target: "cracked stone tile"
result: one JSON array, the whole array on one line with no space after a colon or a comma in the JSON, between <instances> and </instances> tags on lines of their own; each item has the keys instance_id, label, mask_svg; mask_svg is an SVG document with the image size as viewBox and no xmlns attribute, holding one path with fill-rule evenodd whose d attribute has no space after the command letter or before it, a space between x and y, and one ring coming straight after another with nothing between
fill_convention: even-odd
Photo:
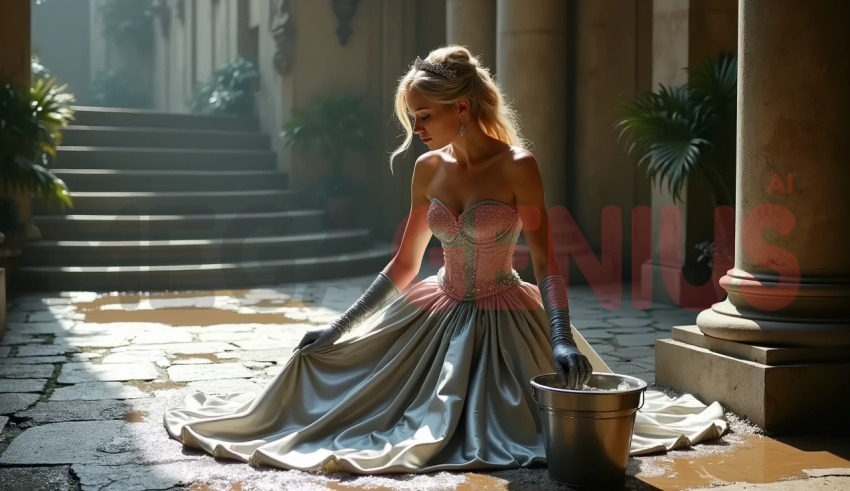
<instances>
[{"instance_id":1,"label":"cracked stone tile","mask_svg":"<svg viewBox=\"0 0 850 491\"><path fill-rule=\"evenodd\" d=\"M248 361L243 361L241 362L245 367L253 369L260 369L265 368L271 365L272 364L268 362Z\"/></svg>"},{"instance_id":2,"label":"cracked stone tile","mask_svg":"<svg viewBox=\"0 0 850 491\"><path fill-rule=\"evenodd\" d=\"M0 480L3 484L2 489L8 491L73 491L79 489L70 473L70 466L51 466L47 467L28 467L6 468L0 469Z\"/></svg>"},{"instance_id":3,"label":"cracked stone tile","mask_svg":"<svg viewBox=\"0 0 850 491\"><path fill-rule=\"evenodd\" d=\"M28 314L23 311L8 311L7 314L7 323L16 323L25 321Z\"/></svg>"},{"instance_id":4,"label":"cracked stone tile","mask_svg":"<svg viewBox=\"0 0 850 491\"><path fill-rule=\"evenodd\" d=\"M53 345L27 345L18 347L16 356L19 357L42 356L55 356L78 351L77 347L62 344L62 345L55 344Z\"/></svg>"},{"instance_id":5,"label":"cracked stone tile","mask_svg":"<svg viewBox=\"0 0 850 491\"><path fill-rule=\"evenodd\" d=\"M56 312L48 310L48 311L37 312L33 313L28 316L28 322L53 322L60 319L73 320L85 320L85 314L73 312L74 311L60 312Z\"/></svg>"},{"instance_id":6,"label":"cracked stone tile","mask_svg":"<svg viewBox=\"0 0 850 491\"><path fill-rule=\"evenodd\" d=\"M0 430L4 429L9 419L8 417L4 416L0 416Z\"/></svg>"},{"instance_id":7,"label":"cracked stone tile","mask_svg":"<svg viewBox=\"0 0 850 491\"><path fill-rule=\"evenodd\" d=\"M0 346L0 358L6 358L10 355L11 347L7 346Z\"/></svg>"},{"instance_id":8,"label":"cracked stone tile","mask_svg":"<svg viewBox=\"0 0 850 491\"><path fill-rule=\"evenodd\" d=\"M186 359L182 359L174 360L174 365L201 365L212 364L212 360L205 358L190 358Z\"/></svg>"},{"instance_id":9,"label":"cracked stone tile","mask_svg":"<svg viewBox=\"0 0 850 491\"><path fill-rule=\"evenodd\" d=\"M624 327L614 328L610 329L610 332L618 334L633 334L650 333L654 333L654 328L650 326L645 326L643 327Z\"/></svg>"},{"instance_id":10,"label":"cracked stone tile","mask_svg":"<svg viewBox=\"0 0 850 491\"><path fill-rule=\"evenodd\" d=\"M30 409L15 413L16 417L30 419L21 426L26 427L42 424L56 423L74 421L117 420L123 418L131 407L120 401L114 400L99 400L87 401L77 400L75 401L62 401L40 402Z\"/></svg>"},{"instance_id":11,"label":"cracked stone tile","mask_svg":"<svg viewBox=\"0 0 850 491\"><path fill-rule=\"evenodd\" d=\"M275 365L264 369L263 372L265 374L272 377L276 376L283 370L284 366L282 365Z\"/></svg>"},{"instance_id":12,"label":"cracked stone tile","mask_svg":"<svg viewBox=\"0 0 850 491\"><path fill-rule=\"evenodd\" d=\"M633 348L618 349L610 353L611 355L626 359L636 359L650 357L654 358L655 353L655 349L650 347L644 348L637 347Z\"/></svg>"},{"instance_id":13,"label":"cracked stone tile","mask_svg":"<svg viewBox=\"0 0 850 491\"><path fill-rule=\"evenodd\" d=\"M617 326L611 324L604 321L594 320L577 320L571 315L570 321L579 331L583 331L587 329L609 329Z\"/></svg>"},{"instance_id":14,"label":"cracked stone tile","mask_svg":"<svg viewBox=\"0 0 850 491\"><path fill-rule=\"evenodd\" d=\"M642 318L630 317L625 317L623 318L613 318L607 319L607 321L617 326L624 327L637 327L646 326L652 323L654 319L646 317Z\"/></svg>"},{"instance_id":15,"label":"cracked stone tile","mask_svg":"<svg viewBox=\"0 0 850 491\"><path fill-rule=\"evenodd\" d=\"M28 428L15 438L0 458L1 464L40 465L85 463L100 463L112 465L133 462L134 455L128 451L109 451L108 446L128 423L121 421L84 421L74 422L56 423Z\"/></svg>"},{"instance_id":16,"label":"cracked stone tile","mask_svg":"<svg viewBox=\"0 0 850 491\"><path fill-rule=\"evenodd\" d=\"M9 346L15 345L32 344L41 344L45 343L45 339L31 336L32 335L18 334L9 332L0 341L0 345Z\"/></svg>"},{"instance_id":17,"label":"cracked stone tile","mask_svg":"<svg viewBox=\"0 0 850 491\"><path fill-rule=\"evenodd\" d=\"M76 347L111 348L113 348L130 344L126 337L121 334L112 334L108 335L80 335L56 337L54 341L55 345L66 345Z\"/></svg>"},{"instance_id":18,"label":"cracked stone tile","mask_svg":"<svg viewBox=\"0 0 850 491\"><path fill-rule=\"evenodd\" d=\"M237 351L220 353L216 353L216 356L221 359L236 359L242 361L255 361L284 363L292 357L293 353L292 348L282 348L280 349L254 350L250 351Z\"/></svg>"},{"instance_id":19,"label":"cracked stone tile","mask_svg":"<svg viewBox=\"0 0 850 491\"><path fill-rule=\"evenodd\" d=\"M263 324L249 323L244 324L219 324L207 326L182 326L174 328L176 329L184 329L200 333L202 332L207 333L220 332L229 333L248 332L252 332Z\"/></svg>"},{"instance_id":20,"label":"cracked stone tile","mask_svg":"<svg viewBox=\"0 0 850 491\"><path fill-rule=\"evenodd\" d=\"M609 366L615 373L627 375L634 375L646 372L646 368L636 365L628 363L608 363Z\"/></svg>"},{"instance_id":21,"label":"cracked stone tile","mask_svg":"<svg viewBox=\"0 0 850 491\"><path fill-rule=\"evenodd\" d=\"M257 393L261 392L265 385L261 385L245 379L226 379L224 380L217 380L190 382L188 385L190 389L197 390L209 394L222 394L242 392L248 392Z\"/></svg>"},{"instance_id":22,"label":"cracked stone tile","mask_svg":"<svg viewBox=\"0 0 850 491\"><path fill-rule=\"evenodd\" d=\"M145 345L139 345L127 346L114 349L113 353L119 352L143 350L161 350L168 354L205 354L236 350L236 347L231 344L219 342L195 342L191 343L157 344Z\"/></svg>"},{"instance_id":23,"label":"cracked stone tile","mask_svg":"<svg viewBox=\"0 0 850 491\"><path fill-rule=\"evenodd\" d=\"M138 399L151 397L151 395L146 393L138 388L118 382L90 382L88 383L80 383L70 387L60 387L55 389L50 398L50 401L100 400L111 399Z\"/></svg>"},{"instance_id":24,"label":"cracked stone tile","mask_svg":"<svg viewBox=\"0 0 850 491\"><path fill-rule=\"evenodd\" d=\"M47 379L0 379L0 393L23 393L34 392L39 393L43 392L44 387L47 382Z\"/></svg>"},{"instance_id":25,"label":"cracked stone tile","mask_svg":"<svg viewBox=\"0 0 850 491\"><path fill-rule=\"evenodd\" d=\"M647 346L654 346L656 340L664 337L654 333L617 335L616 339L617 343L624 347Z\"/></svg>"},{"instance_id":26,"label":"cracked stone tile","mask_svg":"<svg viewBox=\"0 0 850 491\"><path fill-rule=\"evenodd\" d=\"M123 364L94 364L86 362L68 363L63 366L58 379L58 383L67 384L90 382L122 381L139 380L155 380L158 376L158 372L151 362L143 362Z\"/></svg>"},{"instance_id":27,"label":"cracked stone tile","mask_svg":"<svg viewBox=\"0 0 850 491\"><path fill-rule=\"evenodd\" d=\"M235 332L203 332L199 333L199 339L204 342L213 342L217 341L222 342L247 341L257 337L257 334L253 331Z\"/></svg>"},{"instance_id":28,"label":"cracked stone tile","mask_svg":"<svg viewBox=\"0 0 850 491\"><path fill-rule=\"evenodd\" d=\"M17 358L19 357L12 358L8 358L0 360L0 364L17 365L31 365L48 364L63 363L68 361L66 356L57 355L57 356L27 357Z\"/></svg>"},{"instance_id":29,"label":"cracked stone tile","mask_svg":"<svg viewBox=\"0 0 850 491\"><path fill-rule=\"evenodd\" d=\"M605 330L597 329L578 329L578 332L586 339L602 339L613 338L614 334Z\"/></svg>"},{"instance_id":30,"label":"cracked stone tile","mask_svg":"<svg viewBox=\"0 0 850 491\"><path fill-rule=\"evenodd\" d=\"M170 330L152 331L144 332L139 334L132 339L132 343L136 345L153 344L189 343L193 342L193 334L187 331L179 331L175 329L168 329Z\"/></svg>"},{"instance_id":31,"label":"cracked stone tile","mask_svg":"<svg viewBox=\"0 0 850 491\"><path fill-rule=\"evenodd\" d=\"M140 351L129 351L117 353L113 353L105 356L101 362L103 364L121 364L143 362L155 362L161 359L165 359L165 353L160 350L144 350Z\"/></svg>"},{"instance_id":32,"label":"cracked stone tile","mask_svg":"<svg viewBox=\"0 0 850 491\"><path fill-rule=\"evenodd\" d=\"M211 380L241 378L249 378L254 375L251 371L239 363L221 363L209 365L175 365L168 368L169 377L172 381L179 382L188 382L206 380Z\"/></svg>"},{"instance_id":33,"label":"cracked stone tile","mask_svg":"<svg viewBox=\"0 0 850 491\"><path fill-rule=\"evenodd\" d=\"M66 319L57 319L49 322L31 322L21 323L15 322L8 325L9 332L32 335L41 334L64 334L70 332L77 323L77 321Z\"/></svg>"},{"instance_id":34,"label":"cracked stone tile","mask_svg":"<svg viewBox=\"0 0 850 491\"><path fill-rule=\"evenodd\" d=\"M40 394L30 393L12 393L8 394L4 394L0 399L0 414L13 414L19 411L21 411L31 406L37 402L41 396Z\"/></svg>"},{"instance_id":35,"label":"cracked stone tile","mask_svg":"<svg viewBox=\"0 0 850 491\"><path fill-rule=\"evenodd\" d=\"M0 378L50 378L55 366L46 364L42 365L28 365L6 364L0 364Z\"/></svg>"},{"instance_id":36,"label":"cracked stone tile","mask_svg":"<svg viewBox=\"0 0 850 491\"><path fill-rule=\"evenodd\" d=\"M282 341L280 340L273 340L269 338L256 338L254 339L239 341L232 342L240 348L246 350L256 350L282 348L289 348L290 350L298 345L299 340Z\"/></svg>"},{"instance_id":37,"label":"cracked stone tile","mask_svg":"<svg viewBox=\"0 0 850 491\"><path fill-rule=\"evenodd\" d=\"M599 354L608 353L614 351L614 347L608 344L596 344L590 343L592 348Z\"/></svg>"},{"instance_id":38,"label":"cracked stone tile","mask_svg":"<svg viewBox=\"0 0 850 491\"><path fill-rule=\"evenodd\" d=\"M85 352L81 353L74 353L70 355L71 357L69 361L76 362L81 362L88 361L94 359L103 357L105 353L99 352Z\"/></svg>"}]
</instances>

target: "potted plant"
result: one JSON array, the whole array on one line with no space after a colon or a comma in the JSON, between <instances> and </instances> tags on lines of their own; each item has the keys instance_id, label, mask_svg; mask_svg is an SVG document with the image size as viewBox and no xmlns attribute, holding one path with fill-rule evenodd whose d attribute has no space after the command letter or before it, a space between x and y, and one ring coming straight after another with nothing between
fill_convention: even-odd
<instances>
[{"instance_id":1,"label":"potted plant","mask_svg":"<svg viewBox=\"0 0 850 491\"><path fill-rule=\"evenodd\" d=\"M363 107L364 97L337 95L318 99L305 110L293 110L291 118L283 125L282 135L285 140L285 148L298 146L306 150L309 155L325 159L332 164L332 173L320 181L315 190L316 197L322 201L326 211L327 225L332 228L349 226L355 221L353 201L355 189L343 176L342 168L349 153L353 151L364 153L368 152L372 141L370 134L371 117Z\"/></svg>"},{"instance_id":2,"label":"potted plant","mask_svg":"<svg viewBox=\"0 0 850 491\"><path fill-rule=\"evenodd\" d=\"M204 82L196 86L188 102L192 112L198 114L251 115L254 110L254 94L258 87L259 73L254 64L240 55L235 60L220 67Z\"/></svg>"},{"instance_id":3,"label":"potted plant","mask_svg":"<svg viewBox=\"0 0 850 491\"><path fill-rule=\"evenodd\" d=\"M8 235L0 245L5 252L1 254L13 261L17 260L23 240L19 222L18 207L10 205L14 196L36 196L49 203L57 203L62 207L72 207L72 201L65 183L49 170L48 165L55 156L57 146L61 141L61 131L74 116L70 105L74 100L73 95L65 92L66 85L57 86L54 79L36 78L29 89L15 87L10 84L0 84L0 184L0 194L4 196L2 212L2 232Z\"/></svg>"},{"instance_id":4,"label":"potted plant","mask_svg":"<svg viewBox=\"0 0 850 491\"><path fill-rule=\"evenodd\" d=\"M620 118L615 126L622 130L620 137L627 136L628 153L639 156L637 166L646 165L647 175L654 186L656 177L666 182L674 201L682 202L681 191L687 179L703 178L710 187L714 209L722 205L735 206L734 197L729 184L730 169L734 170L735 156L737 76L737 58L734 54L722 53L715 62L709 56L695 67L689 70L689 83L675 87L660 85L658 93L648 92L637 95L635 99L618 107ZM699 262L706 260L709 268L713 267L714 256L720 254L731 262L733 241L724 238L727 245L722 251L716 251L712 240L694 245L700 253Z\"/></svg>"}]
</instances>

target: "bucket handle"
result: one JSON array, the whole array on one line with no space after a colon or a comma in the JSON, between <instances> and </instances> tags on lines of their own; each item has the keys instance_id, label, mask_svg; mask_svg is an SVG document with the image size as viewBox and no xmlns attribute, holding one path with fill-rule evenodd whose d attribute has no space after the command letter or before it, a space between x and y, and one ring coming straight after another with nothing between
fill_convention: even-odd
<instances>
[{"instance_id":1,"label":"bucket handle","mask_svg":"<svg viewBox=\"0 0 850 491\"><path fill-rule=\"evenodd\" d=\"M641 401L640 405L637 409L637 411L640 411L644 405L645 401L645 390L642 390L640 394L641 394Z\"/></svg>"}]
</instances>

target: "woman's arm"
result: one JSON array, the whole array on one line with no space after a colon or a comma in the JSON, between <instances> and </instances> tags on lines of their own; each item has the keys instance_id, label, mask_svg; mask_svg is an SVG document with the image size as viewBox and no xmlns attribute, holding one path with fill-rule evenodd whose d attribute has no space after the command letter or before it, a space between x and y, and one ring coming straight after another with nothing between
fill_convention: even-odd
<instances>
[{"instance_id":1,"label":"woman's arm","mask_svg":"<svg viewBox=\"0 0 850 491\"><path fill-rule=\"evenodd\" d=\"M592 367L587 357L578 350L572 335L572 328L570 323L566 283L562 275L555 255L551 231L544 200L543 184L535 158L529 152L525 151L518 155L508 173L517 201L518 208L523 224L544 309L550 324L549 329L553 352L553 362L560 379L567 389L580 389L592 376Z\"/></svg>"},{"instance_id":2,"label":"woman's arm","mask_svg":"<svg viewBox=\"0 0 850 491\"><path fill-rule=\"evenodd\" d=\"M555 254L544 197L543 181L535 158L529 151L523 151L515 156L515 161L507 167L507 176L513 187L513 192L516 198L517 208L523 223L523 229L531 256L535 277L539 285L546 276L562 274Z\"/></svg>"},{"instance_id":3,"label":"woman's arm","mask_svg":"<svg viewBox=\"0 0 850 491\"><path fill-rule=\"evenodd\" d=\"M439 164L439 158L429 151L420 157L415 163L411 186L411 207L404 233L397 253L382 271L392 280L401 292L416 276L419 272L423 256L432 235L427 219L430 202L426 195L427 187Z\"/></svg>"}]
</instances>

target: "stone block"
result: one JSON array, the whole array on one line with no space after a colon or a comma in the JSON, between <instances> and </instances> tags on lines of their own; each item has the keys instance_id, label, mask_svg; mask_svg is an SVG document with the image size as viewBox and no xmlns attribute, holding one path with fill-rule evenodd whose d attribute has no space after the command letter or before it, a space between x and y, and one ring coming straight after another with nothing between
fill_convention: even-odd
<instances>
[{"instance_id":1,"label":"stone block","mask_svg":"<svg viewBox=\"0 0 850 491\"><path fill-rule=\"evenodd\" d=\"M87 383L81 383L68 387L60 387L55 389L50 398L50 401L98 400L111 399L130 399L147 398L152 397L138 388L118 382L91 382Z\"/></svg>"},{"instance_id":2,"label":"stone block","mask_svg":"<svg viewBox=\"0 0 850 491\"><path fill-rule=\"evenodd\" d=\"M737 358L671 339L656 341L656 383L690 393L706 404L717 400L724 407L762 427L778 434L833 428L847 425L847 408L850 403L850 391L844 390L844 381L850 379L850 362L834 362L772 366Z\"/></svg>"},{"instance_id":3,"label":"stone block","mask_svg":"<svg viewBox=\"0 0 850 491\"><path fill-rule=\"evenodd\" d=\"M43 392L44 387L47 381L46 379L0 379L0 393L25 393L30 392L39 393Z\"/></svg>"},{"instance_id":4,"label":"stone block","mask_svg":"<svg viewBox=\"0 0 850 491\"><path fill-rule=\"evenodd\" d=\"M745 343L725 340L704 335L697 325L677 326L673 328L672 339L686 344L700 347L736 358L771 366L797 364L850 361L850 351L845 347L774 347L757 346Z\"/></svg>"},{"instance_id":5,"label":"stone block","mask_svg":"<svg viewBox=\"0 0 850 491\"><path fill-rule=\"evenodd\" d=\"M152 363L146 362L119 364L94 364L88 362L68 363L63 366L57 381L62 384L70 384L88 382L96 382L142 380L153 380L158 377L158 373Z\"/></svg>"}]
</instances>

